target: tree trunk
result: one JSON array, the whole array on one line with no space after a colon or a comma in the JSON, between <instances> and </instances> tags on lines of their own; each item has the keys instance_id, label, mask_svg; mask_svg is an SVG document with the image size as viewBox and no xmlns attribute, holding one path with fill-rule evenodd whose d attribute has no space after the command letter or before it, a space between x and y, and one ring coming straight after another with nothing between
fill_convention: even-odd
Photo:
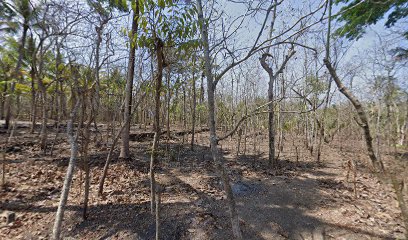
<instances>
[{"instance_id":1,"label":"tree trunk","mask_svg":"<svg viewBox=\"0 0 408 240\"><path fill-rule=\"evenodd\" d=\"M17 78L15 79L20 79L20 75L21 75L20 71L23 59L25 43L26 42L27 34L29 28L28 23L28 19L24 19L23 27L23 31L20 43L18 49L18 57L16 67L13 73L12 79ZM9 96L6 97L6 105L5 103L6 108L5 127L5 129L8 129L9 127L12 111L11 110L12 100L12 96L10 95L14 94L15 86L15 82L13 82L12 84L11 82L11 87Z\"/></svg>"},{"instance_id":2,"label":"tree trunk","mask_svg":"<svg viewBox=\"0 0 408 240\"><path fill-rule=\"evenodd\" d=\"M169 141L171 136L170 131L170 103L171 97L170 80L170 71L168 66L167 77L167 85L168 89L167 98L167 117L166 115L167 120L166 125L167 123L166 129L167 127L167 138Z\"/></svg>"},{"instance_id":3,"label":"tree trunk","mask_svg":"<svg viewBox=\"0 0 408 240\"><path fill-rule=\"evenodd\" d=\"M167 105L166 112L166 130L167 128L166 150L168 159L170 159L170 149L169 142L171 137L170 126L170 103L171 97L170 78L170 68L171 67L167 66L166 85L167 85L166 104Z\"/></svg>"},{"instance_id":4,"label":"tree trunk","mask_svg":"<svg viewBox=\"0 0 408 240\"><path fill-rule=\"evenodd\" d=\"M94 116L95 110L94 112L95 105L93 101L93 88L87 89L88 84L86 80L84 85L87 90L83 92L83 97L82 95L83 101L82 112L87 115L87 120L85 125L83 129L82 149L83 163L83 169L85 174L84 189L83 212L83 219L85 220L87 219L88 203L89 199L90 181L89 155L89 151L90 135L90 129L91 125L94 120ZM87 110L88 107L88 112Z\"/></svg>"},{"instance_id":5,"label":"tree trunk","mask_svg":"<svg viewBox=\"0 0 408 240\"><path fill-rule=\"evenodd\" d=\"M6 150L7 144L4 144L3 148L1 152L2 152L2 189L5 190L6 188Z\"/></svg>"},{"instance_id":6,"label":"tree trunk","mask_svg":"<svg viewBox=\"0 0 408 240\"><path fill-rule=\"evenodd\" d=\"M340 92L350 100L358 114L361 125L360 125L363 129L367 148L370 159L374 170L378 170L382 172L384 171L384 167L382 161L377 159L374 150L372 141L373 141L371 134L367 116L363 106L360 102L348 89L341 81L332 65L330 61L327 58L323 60L329 72L336 84Z\"/></svg>"},{"instance_id":7,"label":"tree trunk","mask_svg":"<svg viewBox=\"0 0 408 240\"><path fill-rule=\"evenodd\" d=\"M395 176L391 176L391 179L394 190L397 197L398 205L401 211L402 220L403 220L405 227L405 236L407 240L408 238L408 208L404 199L403 189L404 187L404 180L398 180Z\"/></svg>"},{"instance_id":8,"label":"tree trunk","mask_svg":"<svg viewBox=\"0 0 408 240\"><path fill-rule=\"evenodd\" d=\"M269 78L268 89L268 102L271 102L268 106L268 138L269 148L268 163L272 168L276 168L278 167L278 163L276 158L275 157L275 127L274 120L275 116L274 109L274 83L275 79L274 74L272 68L268 65L266 61L266 57L269 55L264 53L260 59L261 65L268 74Z\"/></svg>"},{"instance_id":9,"label":"tree trunk","mask_svg":"<svg viewBox=\"0 0 408 240\"><path fill-rule=\"evenodd\" d=\"M31 76L31 124L30 133L34 133L36 125L36 96L35 83L35 79L36 75L35 74L35 70L32 68L30 72Z\"/></svg>"},{"instance_id":10,"label":"tree trunk","mask_svg":"<svg viewBox=\"0 0 408 240\"><path fill-rule=\"evenodd\" d=\"M71 154L67 171L64 182L63 188L61 194L60 201L58 207L54 224L53 231L52 239L56 240L60 240L61 227L64 213L72 180L76 162L78 153L78 146L76 138L73 132L73 123L75 120L76 116L79 106L79 102L77 102L71 113L71 117L67 125L67 129L68 139L70 143L71 147Z\"/></svg>"},{"instance_id":11,"label":"tree trunk","mask_svg":"<svg viewBox=\"0 0 408 240\"><path fill-rule=\"evenodd\" d=\"M401 141L400 139L401 145L408 145L408 100L407 98L406 105L406 116L404 122L404 124L400 127L402 128L401 133L402 131L401 137Z\"/></svg>"},{"instance_id":12,"label":"tree trunk","mask_svg":"<svg viewBox=\"0 0 408 240\"><path fill-rule=\"evenodd\" d=\"M274 120L275 115L274 110L274 83L278 75L282 73L287 64L290 59L295 53L292 46L278 70L274 73L273 69L270 67L266 61L266 58L272 56L268 53L264 53L260 59L259 59L262 67L268 74L269 78L268 93L268 100L270 103L268 106L269 114L268 119L269 151L269 163L270 167L274 168L278 168L278 161L275 157L275 132L276 132Z\"/></svg>"},{"instance_id":13,"label":"tree trunk","mask_svg":"<svg viewBox=\"0 0 408 240\"><path fill-rule=\"evenodd\" d=\"M4 127L5 129L9 129L10 125L10 121L12 113L11 109L12 101L12 94L14 93L15 87L15 82L12 82L11 85L10 89L10 93L5 98L5 106L6 110L5 115L5 123Z\"/></svg>"},{"instance_id":14,"label":"tree trunk","mask_svg":"<svg viewBox=\"0 0 408 240\"><path fill-rule=\"evenodd\" d=\"M156 190L157 194L156 202L155 217L156 225L155 227L156 231L155 236L155 240L159 240L160 238L160 226L161 204L161 194L162 190L160 186L158 186Z\"/></svg>"},{"instance_id":15,"label":"tree trunk","mask_svg":"<svg viewBox=\"0 0 408 240\"><path fill-rule=\"evenodd\" d=\"M125 127L122 133L122 142L120 154L119 158L124 158L126 159L130 157L129 144L130 124L131 120L132 100L133 84L135 65L135 58L136 46L134 43L134 38L136 37L138 29L139 7L139 1L136 1L136 7L133 13L132 20L132 30L130 38L129 63L128 61L128 72L125 91L125 96L124 119L124 123Z\"/></svg>"},{"instance_id":16,"label":"tree trunk","mask_svg":"<svg viewBox=\"0 0 408 240\"><path fill-rule=\"evenodd\" d=\"M5 99L7 94L7 82L5 81L4 87L2 89L2 93L0 95L0 120L3 120L4 118L5 103Z\"/></svg>"},{"instance_id":17,"label":"tree trunk","mask_svg":"<svg viewBox=\"0 0 408 240\"><path fill-rule=\"evenodd\" d=\"M89 153L90 131L90 126L92 122L88 121L85 127L84 131L84 135L83 144L84 144L83 149L83 165L85 176L84 191L83 212L83 220L87 220L87 214L89 197L90 179L89 157ZM92 118L91 116L88 117Z\"/></svg>"},{"instance_id":18,"label":"tree trunk","mask_svg":"<svg viewBox=\"0 0 408 240\"><path fill-rule=\"evenodd\" d=\"M318 119L319 137L318 141L317 150L316 161L319 162L320 162L321 158L321 153L323 140L325 139L325 124L326 114L328 107L330 99L330 95L331 85L332 82L330 78L329 80L329 83L326 95L325 103L322 116L320 121L320 123Z\"/></svg>"},{"instance_id":19,"label":"tree trunk","mask_svg":"<svg viewBox=\"0 0 408 240\"><path fill-rule=\"evenodd\" d=\"M185 119L187 118L186 115L187 115L186 108L186 89L185 84L182 85L183 97L183 132L186 131L187 120ZM186 134L183 134L183 144L184 144L186 140L185 137L186 139Z\"/></svg>"},{"instance_id":20,"label":"tree trunk","mask_svg":"<svg viewBox=\"0 0 408 240\"><path fill-rule=\"evenodd\" d=\"M230 184L230 180L227 172L224 165L224 159L219 156L219 151L217 145L216 123L215 120L215 90L214 79L212 73L212 71L210 55L208 39L208 27L204 18L201 0L197 0L198 20L202 23L200 28L204 51L205 71L207 79L207 86L208 106L209 116L208 120L210 131L210 144L212 155L213 160L220 175L224 186L224 190L226 194L230 212L230 216L232 227L232 231L234 238L238 240L242 239L242 235L234 198L232 190Z\"/></svg>"},{"instance_id":21,"label":"tree trunk","mask_svg":"<svg viewBox=\"0 0 408 240\"><path fill-rule=\"evenodd\" d=\"M44 156L46 154L47 140L47 106L48 102L47 101L46 88L44 84L41 79L42 78L38 78L38 85L41 92L41 97L42 103L41 101L42 109L42 122L40 134L40 148L43 152Z\"/></svg>"},{"instance_id":22,"label":"tree trunk","mask_svg":"<svg viewBox=\"0 0 408 240\"><path fill-rule=\"evenodd\" d=\"M117 143L122 132L124 128L124 126L122 126L115 137L111 146L104 166L103 171L101 178L99 182L98 192L98 196L101 196L103 192L104 181L105 181L107 174L109 164L112 158L113 151Z\"/></svg>"},{"instance_id":23,"label":"tree trunk","mask_svg":"<svg viewBox=\"0 0 408 240\"><path fill-rule=\"evenodd\" d=\"M192 82L193 103L192 104L192 128L191 133L192 131L191 142L191 151L194 151L195 130L196 118L196 93L195 70L195 58L193 62Z\"/></svg>"},{"instance_id":24,"label":"tree trunk","mask_svg":"<svg viewBox=\"0 0 408 240\"><path fill-rule=\"evenodd\" d=\"M156 193L155 194L156 189L155 174L155 168L157 160L157 153L159 141L160 133L160 95L162 84L162 78L163 70L164 66L163 43L161 39L157 38L156 41L156 46L157 68L157 73L155 99L154 127L154 136L151 155L150 166L151 200L151 210L152 216L155 212L154 208Z\"/></svg>"}]
</instances>

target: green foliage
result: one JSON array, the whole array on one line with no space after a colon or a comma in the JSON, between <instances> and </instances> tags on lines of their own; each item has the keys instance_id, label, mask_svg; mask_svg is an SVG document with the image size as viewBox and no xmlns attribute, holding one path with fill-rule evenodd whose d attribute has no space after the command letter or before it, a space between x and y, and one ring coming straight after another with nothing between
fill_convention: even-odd
<instances>
[{"instance_id":1,"label":"green foliage","mask_svg":"<svg viewBox=\"0 0 408 240\"><path fill-rule=\"evenodd\" d=\"M168 45L177 45L179 50L184 50L193 46L198 46L197 42L192 38L196 35L197 29L197 22L195 21L196 9L194 5L184 4L178 4L174 1L170 0L163 0L159 1L144 1L144 4L140 6L139 26L141 31L137 37L137 45L140 47L146 47L151 48L155 43L155 39L159 38Z\"/></svg>"},{"instance_id":2,"label":"green foliage","mask_svg":"<svg viewBox=\"0 0 408 240\"><path fill-rule=\"evenodd\" d=\"M324 93L327 89L327 84L314 75L309 75L311 76L307 76L305 81L306 85L306 91L307 93L311 93L317 95Z\"/></svg>"},{"instance_id":3,"label":"green foliage","mask_svg":"<svg viewBox=\"0 0 408 240\"><path fill-rule=\"evenodd\" d=\"M399 86L396 83L396 78L391 76L385 76L379 75L374 77L373 85L372 90L379 93L379 97L383 99L387 102L391 102L391 101L396 99L401 94L401 90Z\"/></svg>"},{"instance_id":4,"label":"green foliage","mask_svg":"<svg viewBox=\"0 0 408 240\"><path fill-rule=\"evenodd\" d=\"M20 83L16 83L15 88L16 92L19 94L23 93L27 93L31 91L31 87L26 84Z\"/></svg>"},{"instance_id":5,"label":"green foliage","mask_svg":"<svg viewBox=\"0 0 408 240\"><path fill-rule=\"evenodd\" d=\"M394 25L398 21L408 16L408 7L407 0L398 0L376 1L348 0L336 0L335 4L347 4L340 10L342 11L348 9L338 16L338 20L345 24L335 32L340 36L344 36L349 39L358 39L364 34L367 26L375 24L387 14L390 13L384 25L388 28ZM404 32L405 36L408 37L408 32Z\"/></svg>"},{"instance_id":6,"label":"green foliage","mask_svg":"<svg viewBox=\"0 0 408 240\"><path fill-rule=\"evenodd\" d=\"M18 27L18 23L12 20L16 16L16 12L4 1L6 0L0 0L0 33L3 32L10 32L14 33L17 32Z\"/></svg>"},{"instance_id":7,"label":"green foliage","mask_svg":"<svg viewBox=\"0 0 408 240\"><path fill-rule=\"evenodd\" d=\"M289 119L284 122L283 126L283 130L286 131L292 131L296 126L298 119L295 117L293 117Z\"/></svg>"},{"instance_id":8,"label":"green foliage","mask_svg":"<svg viewBox=\"0 0 408 240\"><path fill-rule=\"evenodd\" d=\"M127 0L97 0L98 3L97 4L95 0L88 0L88 3L98 5L99 3L108 3L109 7L118 9L120 11L125 12L129 11ZM133 0L132 2L134 2Z\"/></svg>"},{"instance_id":9,"label":"green foliage","mask_svg":"<svg viewBox=\"0 0 408 240\"><path fill-rule=\"evenodd\" d=\"M15 69L15 64L16 66L18 51L17 53L18 45L18 44L15 39L11 38L7 38L5 42L5 48L1 51L0 52L0 82L9 82L13 80L14 79L11 79Z\"/></svg>"},{"instance_id":10,"label":"green foliage","mask_svg":"<svg viewBox=\"0 0 408 240\"><path fill-rule=\"evenodd\" d=\"M104 6L102 2L101 1L89 0L87 2L89 6L90 6L100 15L105 17L109 15L109 11L112 11L113 6L110 3L108 6Z\"/></svg>"}]
</instances>

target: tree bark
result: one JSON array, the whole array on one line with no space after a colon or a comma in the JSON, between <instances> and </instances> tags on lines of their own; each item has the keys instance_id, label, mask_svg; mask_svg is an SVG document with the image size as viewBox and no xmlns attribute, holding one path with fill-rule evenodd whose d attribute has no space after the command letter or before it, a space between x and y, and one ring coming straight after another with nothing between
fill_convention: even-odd
<instances>
[{"instance_id":1,"label":"tree bark","mask_svg":"<svg viewBox=\"0 0 408 240\"><path fill-rule=\"evenodd\" d=\"M36 78L35 80L36 75L33 67L30 72L31 78L31 124L30 133L34 133L36 125L36 97L35 82Z\"/></svg>"},{"instance_id":2,"label":"tree bark","mask_svg":"<svg viewBox=\"0 0 408 240\"><path fill-rule=\"evenodd\" d=\"M186 98L186 91L185 82L182 86L183 96L183 119L182 117L183 121L183 131L186 131L187 119L186 115L187 115ZM185 140L186 136L184 133L183 138L183 144L185 143L186 139Z\"/></svg>"},{"instance_id":3,"label":"tree bark","mask_svg":"<svg viewBox=\"0 0 408 240\"><path fill-rule=\"evenodd\" d=\"M268 65L266 61L266 57L269 55L264 53L260 59L261 65L268 74L269 78L268 87L268 102L271 102L268 106L268 112L269 110L268 119L268 139L269 147L268 164L273 168L277 168L278 163L276 158L275 157L275 126L274 121L275 123L274 100L274 87L275 77L272 68Z\"/></svg>"},{"instance_id":4,"label":"tree bark","mask_svg":"<svg viewBox=\"0 0 408 240\"><path fill-rule=\"evenodd\" d=\"M167 106L166 113L166 118L167 138L167 146L171 136L170 127L170 104L171 96L170 79L170 69L168 65L167 67L167 74L166 78L167 86L167 97L166 102Z\"/></svg>"},{"instance_id":5,"label":"tree bark","mask_svg":"<svg viewBox=\"0 0 408 240\"><path fill-rule=\"evenodd\" d=\"M96 104L93 101L94 91L93 87L98 83L95 82L90 89L87 89L88 84L86 80L85 85L85 90L82 97L83 101L82 112L87 115L87 120L85 125L83 129L82 149L83 163L83 169L85 174L84 189L83 214L83 219L85 220L87 219L88 203L89 199L90 181L89 153L90 133L90 128L93 121L94 121ZM88 112L87 110L88 107Z\"/></svg>"},{"instance_id":6,"label":"tree bark","mask_svg":"<svg viewBox=\"0 0 408 240\"><path fill-rule=\"evenodd\" d=\"M157 160L157 151L159 142L160 134L160 95L162 84L162 77L163 73L164 63L163 43L161 39L156 38L156 44L157 70L156 84L155 91L156 89L155 96L155 102L154 125L154 137L152 147L151 157L150 164L150 171L151 197L151 210L152 216L155 212L155 199L156 195L155 168Z\"/></svg>"},{"instance_id":7,"label":"tree bark","mask_svg":"<svg viewBox=\"0 0 408 240\"><path fill-rule=\"evenodd\" d=\"M135 38L137 34L138 29L139 7L139 1L136 1L136 7L133 13L132 20L132 29L129 43L130 43L129 59L128 66L128 72L125 91L125 96L124 119L124 123L125 127L122 133L122 142L121 149L119 157L127 159L130 157L129 144L130 124L131 120L132 102L133 83L135 66L135 55L136 49Z\"/></svg>"},{"instance_id":8,"label":"tree bark","mask_svg":"<svg viewBox=\"0 0 408 240\"><path fill-rule=\"evenodd\" d=\"M107 175L108 168L110 161L111 161L113 152L121 134L124 128L124 124L120 129L115 137L111 146L104 166L103 171L101 178L99 182L98 192L98 196L101 196L103 192L103 188L105 179Z\"/></svg>"},{"instance_id":9,"label":"tree bark","mask_svg":"<svg viewBox=\"0 0 408 240\"><path fill-rule=\"evenodd\" d=\"M42 121L40 135L40 147L43 152L43 154L46 154L47 140L47 106L48 102L47 101L47 97L46 88L41 78L38 78L38 86L41 92L41 97L42 103L41 101L42 107Z\"/></svg>"},{"instance_id":10,"label":"tree bark","mask_svg":"<svg viewBox=\"0 0 408 240\"><path fill-rule=\"evenodd\" d=\"M275 157L275 131L276 133L275 125L274 100L274 83L278 75L282 72L289 60L295 53L292 46L289 53L286 56L279 69L275 74L273 70L266 61L266 58L272 56L268 53L264 53L260 59L259 58L262 68L267 72L269 77L268 94L268 102L270 102L269 107L268 126L269 148L269 155L268 162L271 168L278 168L278 161Z\"/></svg>"},{"instance_id":11,"label":"tree bark","mask_svg":"<svg viewBox=\"0 0 408 240\"><path fill-rule=\"evenodd\" d=\"M324 63L329 71L329 72L336 84L340 92L349 99L352 104L357 112L361 125L360 125L363 129L367 148L370 160L372 165L374 169L382 172L384 171L384 167L382 161L377 158L374 151L373 142L372 144L373 139L371 135L370 129L368 121L367 115L362 104L348 89L341 81L331 63L328 59L323 59Z\"/></svg>"},{"instance_id":12,"label":"tree bark","mask_svg":"<svg viewBox=\"0 0 408 240\"><path fill-rule=\"evenodd\" d=\"M408 208L404 199L403 189L404 187L404 180L399 180L394 176L390 176L391 180L395 193L397 197L398 205L401 211L401 215L405 226L405 236L407 240L408 238Z\"/></svg>"},{"instance_id":13,"label":"tree bark","mask_svg":"<svg viewBox=\"0 0 408 240\"><path fill-rule=\"evenodd\" d=\"M210 144L212 156L214 162L223 182L224 190L226 194L230 212L230 216L232 227L232 231L234 238L238 240L242 239L242 235L234 198L232 190L230 184L230 180L227 172L224 165L224 159L219 155L219 151L217 145L216 123L215 120L215 89L214 78L212 72L211 61L210 56L208 34L208 27L204 18L201 0L197 0L198 20L200 21L201 25L200 29L204 52L205 70L205 74L207 78L207 85L208 107L209 114L208 119L210 131Z\"/></svg>"},{"instance_id":14,"label":"tree bark","mask_svg":"<svg viewBox=\"0 0 408 240\"><path fill-rule=\"evenodd\" d=\"M23 27L23 31L19 47L18 48L18 57L16 67L13 73L13 75L12 79L16 78L20 78L19 76L21 75L20 71L23 59L24 50L25 44L27 38L27 34L29 27L27 18L24 19ZM7 129L9 128L10 121L12 113L11 108L12 103L12 99L11 95L14 93L15 87L15 82L11 83L11 93L10 95L6 97L5 103L6 109L5 124L4 128Z\"/></svg>"},{"instance_id":15,"label":"tree bark","mask_svg":"<svg viewBox=\"0 0 408 240\"><path fill-rule=\"evenodd\" d=\"M192 131L191 144L191 151L194 151L195 130L196 118L196 92L195 69L195 60L194 58L193 64L192 81L192 91L193 95L192 112L192 128L191 133Z\"/></svg>"},{"instance_id":16,"label":"tree bark","mask_svg":"<svg viewBox=\"0 0 408 240\"><path fill-rule=\"evenodd\" d=\"M61 227L65 209L72 180L76 162L78 153L78 146L76 138L73 132L73 123L76 117L77 112L79 107L79 102L78 100L71 113L71 117L67 125L67 129L68 139L70 143L71 147L71 154L67 171L64 182L63 188L61 194L60 200L57 211L53 229L52 239L56 240L60 240Z\"/></svg>"},{"instance_id":17,"label":"tree bark","mask_svg":"<svg viewBox=\"0 0 408 240\"><path fill-rule=\"evenodd\" d=\"M7 94L7 82L5 82L4 87L2 89L2 93L0 95L0 120L3 120L4 118L5 103L5 99Z\"/></svg>"}]
</instances>

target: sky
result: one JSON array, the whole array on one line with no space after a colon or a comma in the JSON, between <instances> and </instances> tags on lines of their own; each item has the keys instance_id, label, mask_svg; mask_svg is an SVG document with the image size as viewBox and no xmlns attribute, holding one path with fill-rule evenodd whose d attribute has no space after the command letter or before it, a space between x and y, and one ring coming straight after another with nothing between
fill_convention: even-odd
<instances>
[{"instance_id":1,"label":"sky","mask_svg":"<svg viewBox=\"0 0 408 240\"><path fill-rule=\"evenodd\" d=\"M275 25L276 32L284 31L285 27L296 21L301 16L307 12L309 12L317 6L322 4L325 0L285 0L278 10L278 19ZM366 54L374 48L378 38L377 34L384 36L388 33L384 26L384 19L375 25L367 29L366 33L360 40L347 42L346 45L350 46L348 50L342 59L340 64L347 65L354 60L355 56ZM256 18L252 18L248 17L246 22L239 29L231 42L231 46L238 46L249 47L254 41L263 21L264 15L258 14ZM219 0L215 10L220 12L223 11L233 19L245 12L245 7L241 4L235 3L225 0ZM126 57L126 46L123 36L117 38L116 47L120 47L119 52L125 55L119 57ZM228 63L228 59L221 54L217 56L217 63L221 65ZM225 25L233 30L237 23L233 24L228 17L223 17ZM326 26L325 23L318 23L313 30L321 30L323 37ZM256 74L261 74L263 79L261 82L263 86L267 86L267 77L263 69ZM256 55L250 64L250 67L256 66L260 68L258 59L259 55ZM129 22L129 15L118 20L120 25L126 26L126 22ZM276 52L285 53L286 50L282 48L275 48ZM393 44L398 45L406 46L407 41L400 43L396 42ZM339 6L334 6L333 13L339 12ZM317 13L315 19L311 19L312 22L320 17L322 13ZM298 48L296 54L301 55L302 50ZM301 64L295 63L293 68L300 67ZM266 87L261 87L259 91L265 91ZM261 40L266 38L267 34L263 34ZM322 54L319 58L320 65L323 57ZM364 83L365 79L355 80ZM320 44L322 48L324 43L322 39ZM240 52L244 53L248 50L245 49ZM236 68L235 71L240 71L240 68ZM226 75L226 78L231 77L231 75ZM310 44L307 39L306 44ZM284 55L280 54L282 59ZM77 0L81 2L85 0ZM116 28L118 32L121 30ZM300 11L295 10L300 9Z\"/></svg>"},{"instance_id":2,"label":"sky","mask_svg":"<svg viewBox=\"0 0 408 240\"><path fill-rule=\"evenodd\" d=\"M382 39L393 40L387 42L389 48L399 47L407 47L407 41L401 38L394 38L395 34L390 34L390 30L384 27L386 16L375 25L367 27L366 32L360 39L348 41L343 39L345 45L348 49L341 58L340 67L345 69L350 68L350 65L355 64L357 57L362 66L360 68L363 73L358 75L353 78L353 84L357 95L361 96L369 94L367 87L372 79L368 78L373 74L373 70L368 64L370 55L375 49L379 47L379 35ZM289 11L290 7L297 9L302 9L302 14L310 11L309 6L311 2L313 6L321 5L322 1L310 1L306 0L300 1L292 1L288 0L286 5L282 4L279 8L283 11L278 13L279 22L274 26L277 28L282 28L282 26L298 19L297 14ZM237 35L243 45L250 45L253 41L260 28L264 15L262 15L255 19L252 19L241 29ZM242 14L246 10L241 4L223 2L223 9L219 9L219 11L223 10L233 18ZM408 91L406 78L407 73L406 68L398 71L396 75L399 79L400 85ZM339 71L339 75L347 77L344 80L347 84L351 81L346 72ZM317 24L315 29L319 29L324 32L326 29L326 23ZM333 14L335 14L340 10L341 6L333 6ZM264 80L263 85L267 85L267 76L264 72L263 76ZM408 30L403 24L399 24L399 28ZM323 56L319 56L320 63L322 63ZM319 18L322 14L316 14ZM340 24L332 23L335 26ZM365 89L362 91L359 89Z\"/></svg>"}]
</instances>

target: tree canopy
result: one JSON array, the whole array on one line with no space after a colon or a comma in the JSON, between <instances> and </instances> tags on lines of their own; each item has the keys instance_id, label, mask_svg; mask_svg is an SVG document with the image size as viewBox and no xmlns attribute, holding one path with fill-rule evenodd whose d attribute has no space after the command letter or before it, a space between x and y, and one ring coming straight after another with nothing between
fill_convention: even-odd
<instances>
[{"instance_id":1,"label":"tree canopy","mask_svg":"<svg viewBox=\"0 0 408 240\"><path fill-rule=\"evenodd\" d=\"M385 27L389 28L395 25L396 22L408 16L408 1L402 0L373 1L371 0L367 1L363 0L336 0L335 4L346 4L342 7L340 16L336 19L345 24L337 30L336 33L349 39L359 39L365 32L367 26L375 24L382 19L386 17ZM404 36L408 39L408 31L404 31Z\"/></svg>"}]
</instances>

